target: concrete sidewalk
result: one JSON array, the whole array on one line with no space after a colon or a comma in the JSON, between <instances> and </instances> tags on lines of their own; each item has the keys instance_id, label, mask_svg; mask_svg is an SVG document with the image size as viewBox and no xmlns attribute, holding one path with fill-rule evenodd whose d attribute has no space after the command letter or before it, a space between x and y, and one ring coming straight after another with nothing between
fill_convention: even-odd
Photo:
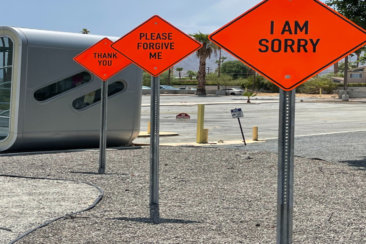
<instances>
[{"instance_id":1,"label":"concrete sidewalk","mask_svg":"<svg viewBox=\"0 0 366 244\"><path fill-rule=\"evenodd\" d=\"M30 178L17 177L2 175L0 177L1 192L0 205L0 214L1 218L0 227L0 243L8 243L15 240L23 234L40 226L49 221L55 220L60 217L85 210L95 205L97 201L101 198L102 192L97 188L88 184L75 182L66 180L57 180Z\"/></svg>"}]
</instances>

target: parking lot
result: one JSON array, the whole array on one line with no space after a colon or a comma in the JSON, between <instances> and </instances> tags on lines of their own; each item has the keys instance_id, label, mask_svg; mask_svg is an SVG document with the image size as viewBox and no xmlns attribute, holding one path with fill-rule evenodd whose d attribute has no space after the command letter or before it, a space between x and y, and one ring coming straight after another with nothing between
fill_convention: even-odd
<instances>
[{"instance_id":1,"label":"parking lot","mask_svg":"<svg viewBox=\"0 0 366 244\"><path fill-rule=\"evenodd\" d=\"M237 107L244 111L244 116L241 120L245 137L248 143L245 149L262 151L277 152L279 104L278 94L261 94L252 99L250 104L246 103L246 98L242 96L215 96L199 97L192 95L161 95L160 118L160 132L174 132L175 136L160 136L160 145L196 145L197 104L205 104L205 119L204 126L208 131L208 144L199 144L203 146L226 146L230 147L243 146L242 139L237 119L232 119L230 110ZM313 158L320 158L330 161L357 161L366 162L366 153L364 149L366 145L366 99L352 99L348 102L343 102L334 95L307 95L297 94L295 110L295 155ZM145 134L150 116L150 96L144 95L142 99L141 132ZM253 126L258 126L259 142L251 142ZM176 115L183 112L190 115L190 120L176 120ZM149 144L149 137L139 137L133 143L142 144Z\"/></svg>"}]
</instances>

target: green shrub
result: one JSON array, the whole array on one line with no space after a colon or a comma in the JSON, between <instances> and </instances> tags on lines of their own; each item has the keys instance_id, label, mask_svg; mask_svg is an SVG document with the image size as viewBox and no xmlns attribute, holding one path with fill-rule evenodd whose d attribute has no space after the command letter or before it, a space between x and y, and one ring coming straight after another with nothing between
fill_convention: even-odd
<instances>
[{"instance_id":1,"label":"green shrub","mask_svg":"<svg viewBox=\"0 0 366 244\"><path fill-rule=\"evenodd\" d=\"M167 70L161 74L160 75L160 84L165 85L169 85L169 78L168 80L169 71ZM173 75L171 75L171 83L172 83L174 79Z\"/></svg>"},{"instance_id":2,"label":"green shrub","mask_svg":"<svg viewBox=\"0 0 366 244\"><path fill-rule=\"evenodd\" d=\"M248 88L249 89L265 92L278 92L279 90L279 88L277 86L270 82L262 76L258 75L254 76L251 76L246 79L240 79L241 81L241 87L244 89Z\"/></svg>"},{"instance_id":3,"label":"green shrub","mask_svg":"<svg viewBox=\"0 0 366 244\"><path fill-rule=\"evenodd\" d=\"M246 96L247 98L247 103L251 103L250 100L250 98L255 96L258 95L254 92L250 90L249 90L246 88L243 94L243 96Z\"/></svg>"},{"instance_id":4,"label":"green shrub","mask_svg":"<svg viewBox=\"0 0 366 244\"><path fill-rule=\"evenodd\" d=\"M331 75L327 74L329 75L315 77L304 83L297 88L297 92L302 93L315 94L319 94L321 88L322 93L332 94L337 87L337 83L336 85L330 78Z\"/></svg>"},{"instance_id":5,"label":"green shrub","mask_svg":"<svg viewBox=\"0 0 366 244\"><path fill-rule=\"evenodd\" d=\"M253 70L252 70L244 64L238 60L233 60L235 61L228 61L224 62L221 66L221 74L225 74L231 76L233 80L234 79L243 78L247 78L248 76L253 74Z\"/></svg>"},{"instance_id":6,"label":"green shrub","mask_svg":"<svg viewBox=\"0 0 366 244\"><path fill-rule=\"evenodd\" d=\"M147 72L143 72L143 77L142 82L144 86L148 86L151 87L151 75L148 73Z\"/></svg>"},{"instance_id":7,"label":"green shrub","mask_svg":"<svg viewBox=\"0 0 366 244\"><path fill-rule=\"evenodd\" d=\"M216 73L211 73L206 75L206 85L211 85L226 86L234 84L232 83L236 83L238 82L233 82L233 80L231 76L225 74L221 74L219 78Z\"/></svg>"}]
</instances>

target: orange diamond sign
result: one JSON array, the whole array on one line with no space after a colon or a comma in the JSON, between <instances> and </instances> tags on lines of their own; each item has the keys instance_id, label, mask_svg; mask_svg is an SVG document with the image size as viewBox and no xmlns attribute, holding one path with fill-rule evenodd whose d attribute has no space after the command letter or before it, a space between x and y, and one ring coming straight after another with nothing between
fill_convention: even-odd
<instances>
[{"instance_id":1,"label":"orange diamond sign","mask_svg":"<svg viewBox=\"0 0 366 244\"><path fill-rule=\"evenodd\" d=\"M114 43L112 47L121 53L155 77L159 75L170 67L201 47L201 44L166 21L159 16L155 15Z\"/></svg>"},{"instance_id":2,"label":"orange diamond sign","mask_svg":"<svg viewBox=\"0 0 366 244\"><path fill-rule=\"evenodd\" d=\"M318 0L265 0L213 33L209 37L212 41L270 80L279 87L287 91L292 90L332 64L360 48L366 45L366 31Z\"/></svg>"},{"instance_id":3,"label":"orange diamond sign","mask_svg":"<svg viewBox=\"0 0 366 244\"><path fill-rule=\"evenodd\" d=\"M112 76L124 68L131 64L130 60L126 58L111 47L113 42L107 38L104 38L75 57L74 56L74 61L75 61L104 81L108 80Z\"/></svg>"}]
</instances>

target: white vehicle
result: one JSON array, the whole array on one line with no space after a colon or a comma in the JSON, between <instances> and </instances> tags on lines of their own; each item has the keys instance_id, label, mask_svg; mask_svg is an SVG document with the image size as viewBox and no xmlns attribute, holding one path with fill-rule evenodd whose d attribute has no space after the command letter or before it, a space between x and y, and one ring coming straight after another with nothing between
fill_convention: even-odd
<instances>
[{"instance_id":1,"label":"white vehicle","mask_svg":"<svg viewBox=\"0 0 366 244\"><path fill-rule=\"evenodd\" d=\"M234 88L226 88L228 89L223 89L225 93L225 95L243 95L243 91L244 92L242 89Z\"/></svg>"}]
</instances>

